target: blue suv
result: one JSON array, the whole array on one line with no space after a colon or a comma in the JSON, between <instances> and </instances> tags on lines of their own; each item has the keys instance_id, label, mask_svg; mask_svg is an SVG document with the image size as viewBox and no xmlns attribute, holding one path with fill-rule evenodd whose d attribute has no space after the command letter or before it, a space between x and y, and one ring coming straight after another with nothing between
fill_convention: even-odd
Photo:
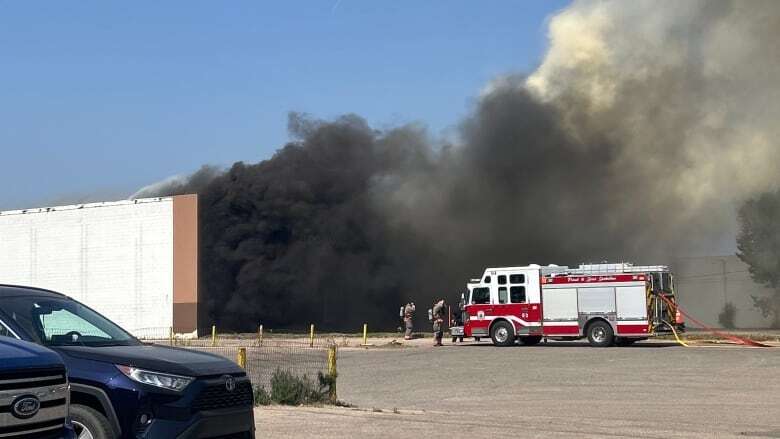
<instances>
[{"instance_id":1,"label":"blue suv","mask_svg":"<svg viewBox=\"0 0 780 439\"><path fill-rule=\"evenodd\" d=\"M48 349L29 343L13 339L11 331L0 323L0 437L11 439L72 439L76 436L68 419L68 383L64 364L60 356Z\"/></svg>"},{"instance_id":2,"label":"blue suv","mask_svg":"<svg viewBox=\"0 0 780 439\"><path fill-rule=\"evenodd\" d=\"M181 438L238 439L254 438L253 394L251 384L243 369L223 357L190 350L142 343L118 326L95 311L69 297L52 291L26 287L0 285L0 328L4 328L15 337L45 346L59 353L66 364L71 387L71 419L79 439L140 439L144 438L175 439Z\"/></svg>"}]
</instances>

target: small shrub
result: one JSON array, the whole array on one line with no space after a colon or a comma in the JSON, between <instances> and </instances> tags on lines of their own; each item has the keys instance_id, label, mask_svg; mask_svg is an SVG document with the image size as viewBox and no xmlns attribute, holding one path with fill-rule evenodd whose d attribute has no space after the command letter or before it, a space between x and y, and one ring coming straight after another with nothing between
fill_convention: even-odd
<instances>
[{"instance_id":1,"label":"small shrub","mask_svg":"<svg viewBox=\"0 0 780 439\"><path fill-rule=\"evenodd\" d=\"M254 389L254 401L255 405L270 405L272 401L270 395L263 386L259 386Z\"/></svg>"},{"instance_id":2,"label":"small shrub","mask_svg":"<svg viewBox=\"0 0 780 439\"><path fill-rule=\"evenodd\" d=\"M301 377L296 376L288 371L277 369L272 376L271 381L271 393L270 397L273 402L286 405L296 405L322 403L328 401L329 389L329 377L320 373L319 377L319 385L316 384L305 375Z\"/></svg>"},{"instance_id":3,"label":"small shrub","mask_svg":"<svg viewBox=\"0 0 780 439\"><path fill-rule=\"evenodd\" d=\"M718 314L718 321L720 325L724 328L729 329L734 329L735 327L736 308L732 302L727 302L723 307L722 311Z\"/></svg>"}]
</instances>

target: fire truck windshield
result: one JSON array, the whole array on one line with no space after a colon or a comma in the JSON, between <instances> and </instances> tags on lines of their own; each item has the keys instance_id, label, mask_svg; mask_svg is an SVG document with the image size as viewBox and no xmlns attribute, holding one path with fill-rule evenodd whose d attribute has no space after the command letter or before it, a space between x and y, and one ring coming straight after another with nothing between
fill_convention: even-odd
<instances>
[{"instance_id":1,"label":"fire truck windshield","mask_svg":"<svg viewBox=\"0 0 780 439\"><path fill-rule=\"evenodd\" d=\"M490 304L490 295L489 288L485 287L481 287L479 288L473 288L471 296L471 304Z\"/></svg>"}]
</instances>

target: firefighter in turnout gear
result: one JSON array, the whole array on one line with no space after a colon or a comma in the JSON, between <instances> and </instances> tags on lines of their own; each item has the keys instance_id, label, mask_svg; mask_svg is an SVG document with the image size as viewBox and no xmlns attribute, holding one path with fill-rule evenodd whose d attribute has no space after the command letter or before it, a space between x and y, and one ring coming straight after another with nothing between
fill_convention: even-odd
<instances>
[{"instance_id":1,"label":"firefighter in turnout gear","mask_svg":"<svg viewBox=\"0 0 780 439\"><path fill-rule=\"evenodd\" d=\"M403 318L405 327L405 331L404 340L412 340L413 324L413 316L416 308L414 303L407 303L404 309Z\"/></svg>"},{"instance_id":2,"label":"firefighter in turnout gear","mask_svg":"<svg viewBox=\"0 0 780 439\"><path fill-rule=\"evenodd\" d=\"M445 304L444 299L440 299L434 306L432 312L432 317L434 337L434 346L442 346L443 330L444 323L445 319Z\"/></svg>"}]
</instances>

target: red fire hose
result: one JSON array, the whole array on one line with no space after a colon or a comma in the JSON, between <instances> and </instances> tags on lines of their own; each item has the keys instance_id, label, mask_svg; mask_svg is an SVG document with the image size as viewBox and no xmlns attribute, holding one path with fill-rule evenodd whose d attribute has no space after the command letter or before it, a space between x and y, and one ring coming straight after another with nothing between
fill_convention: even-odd
<instances>
[{"instance_id":1,"label":"red fire hose","mask_svg":"<svg viewBox=\"0 0 780 439\"><path fill-rule=\"evenodd\" d=\"M773 347L773 346L764 344L745 337L742 337L716 330L716 329L709 327L696 319L686 312L678 305L662 295L659 295L659 297L672 307L676 307L679 312L690 321L705 331L711 333L739 344L757 347Z\"/></svg>"}]
</instances>

